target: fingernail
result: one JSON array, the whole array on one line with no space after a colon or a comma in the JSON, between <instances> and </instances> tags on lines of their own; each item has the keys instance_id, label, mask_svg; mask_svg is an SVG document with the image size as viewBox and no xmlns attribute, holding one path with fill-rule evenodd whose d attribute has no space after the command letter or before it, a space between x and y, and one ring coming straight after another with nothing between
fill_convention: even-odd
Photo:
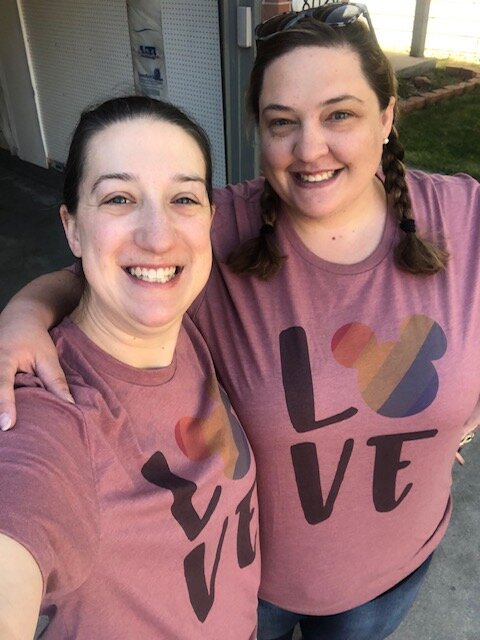
<instances>
[{"instance_id":1,"label":"fingernail","mask_svg":"<svg viewBox=\"0 0 480 640\"><path fill-rule=\"evenodd\" d=\"M66 401L72 404L75 404L75 401L72 395L70 394L66 394L65 397Z\"/></svg>"},{"instance_id":2,"label":"fingernail","mask_svg":"<svg viewBox=\"0 0 480 640\"><path fill-rule=\"evenodd\" d=\"M7 413L1 413L0 416L0 428L2 431L6 431L10 429L12 425L11 419Z\"/></svg>"}]
</instances>

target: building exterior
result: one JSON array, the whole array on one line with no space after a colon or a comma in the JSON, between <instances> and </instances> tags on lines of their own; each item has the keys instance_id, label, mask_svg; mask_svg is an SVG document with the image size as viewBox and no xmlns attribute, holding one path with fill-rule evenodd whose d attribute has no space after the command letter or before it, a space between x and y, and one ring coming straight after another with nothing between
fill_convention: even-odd
<instances>
[{"instance_id":1,"label":"building exterior","mask_svg":"<svg viewBox=\"0 0 480 640\"><path fill-rule=\"evenodd\" d=\"M214 180L217 185L255 173L255 146L247 138L243 101L243 96L253 58L252 24L260 20L260 0L197 0L127 0L1 0L0 14L0 143L22 159L44 167L51 166L61 168L65 161L71 133L82 110L88 106L114 96L137 92L169 100L179 105L200 122L210 136L214 154ZM237 20L242 18L243 30L237 30ZM242 15L237 17L237 6L242 4Z\"/></svg>"}]
</instances>

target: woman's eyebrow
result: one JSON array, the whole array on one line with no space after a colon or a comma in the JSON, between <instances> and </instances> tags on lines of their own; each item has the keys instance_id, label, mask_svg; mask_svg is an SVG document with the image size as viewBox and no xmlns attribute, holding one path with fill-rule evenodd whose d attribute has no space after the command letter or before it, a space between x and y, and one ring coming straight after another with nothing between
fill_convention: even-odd
<instances>
[{"instance_id":1,"label":"woman's eyebrow","mask_svg":"<svg viewBox=\"0 0 480 640\"><path fill-rule=\"evenodd\" d=\"M178 174L173 177L173 181L180 182L199 182L206 186L206 180L199 175L194 175Z\"/></svg>"},{"instance_id":2,"label":"woman's eyebrow","mask_svg":"<svg viewBox=\"0 0 480 640\"><path fill-rule=\"evenodd\" d=\"M293 112L294 112L294 109L290 107L276 103L272 103L265 106L262 110L263 113L270 111Z\"/></svg>"},{"instance_id":3,"label":"woman's eyebrow","mask_svg":"<svg viewBox=\"0 0 480 640\"><path fill-rule=\"evenodd\" d=\"M92 194L100 183L106 180L113 180L132 181L136 178L132 174L124 173L110 173L108 174L103 174L97 178L92 187L91 192ZM198 175L194 175L178 174L173 177L174 181L183 183L184 182L199 182L206 186L206 180Z\"/></svg>"},{"instance_id":4,"label":"woman's eyebrow","mask_svg":"<svg viewBox=\"0 0 480 640\"><path fill-rule=\"evenodd\" d=\"M351 94L341 94L343 95L336 96L324 101L319 104L320 107L327 106L341 102L347 100L354 100L358 102L363 103L364 101L357 97ZM272 103L267 105L263 108L262 113L269 111L282 112L295 112L294 108L284 105L276 103Z\"/></svg>"},{"instance_id":5,"label":"woman's eyebrow","mask_svg":"<svg viewBox=\"0 0 480 640\"><path fill-rule=\"evenodd\" d=\"M112 173L110 174L103 174L97 178L92 187L91 193L93 193L100 183L106 180L111 180L113 179L125 181L131 181L134 179L133 175L126 173Z\"/></svg>"},{"instance_id":6,"label":"woman's eyebrow","mask_svg":"<svg viewBox=\"0 0 480 640\"><path fill-rule=\"evenodd\" d=\"M361 103L365 102L356 96L351 94L344 94L342 95L333 97L329 99L322 103L320 103L324 106L325 106L333 104L347 100L353 100Z\"/></svg>"}]
</instances>

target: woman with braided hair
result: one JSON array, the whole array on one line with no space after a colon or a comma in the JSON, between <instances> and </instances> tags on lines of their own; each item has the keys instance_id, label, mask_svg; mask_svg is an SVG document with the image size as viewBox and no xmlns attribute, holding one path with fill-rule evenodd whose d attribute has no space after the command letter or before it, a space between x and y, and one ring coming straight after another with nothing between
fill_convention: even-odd
<instances>
[{"instance_id":1,"label":"woman with braided hair","mask_svg":"<svg viewBox=\"0 0 480 640\"><path fill-rule=\"evenodd\" d=\"M458 443L476 408L480 389L480 288L476 255L480 230L480 184L466 175L448 177L405 169L396 127L397 106L395 76L371 29L365 27L366 7L350 2L276 16L256 28L257 50L247 101L259 132L262 178L216 190L212 236L215 258L209 283L188 312L210 347L218 374L249 437L257 462L262 560L258 640L290 639L298 622L305 640L381 640L393 632L408 611L449 522L451 471ZM76 296L75 275L64 271L31 285L10 303L3 315L3 369L6 380L18 368L41 368L48 388L66 394L62 376L40 327L56 321ZM15 414L7 382L1 394L5 429L13 423Z\"/></svg>"}]
</instances>

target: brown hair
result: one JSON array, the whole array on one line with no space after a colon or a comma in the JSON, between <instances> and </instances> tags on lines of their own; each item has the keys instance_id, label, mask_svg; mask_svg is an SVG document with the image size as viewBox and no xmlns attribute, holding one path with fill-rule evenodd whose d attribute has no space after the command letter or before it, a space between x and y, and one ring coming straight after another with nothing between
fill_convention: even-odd
<instances>
[{"instance_id":1,"label":"brown hair","mask_svg":"<svg viewBox=\"0 0 480 640\"><path fill-rule=\"evenodd\" d=\"M397 97L397 83L391 64L368 29L359 21L340 28L331 27L311 18L306 18L291 29L279 33L267 40L257 43L257 55L251 75L247 96L247 110L258 126L259 120L259 104L265 71L272 61L300 47L310 47L348 48L358 54L365 79L376 95L381 109L386 109L392 96ZM405 178L404 151L394 125L382 152L382 167L385 177L385 191L390 195L395 213L402 228L400 240L394 250L395 262L399 269L415 274L432 274L444 269L449 254L443 249L421 238L413 231L414 227L411 200ZM260 235L243 243L232 252L227 261L232 271L238 274L254 275L262 279L268 279L278 272L287 257L281 256L273 233L264 233L275 227L280 200L266 180L260 203L263 225ZM398 118L398 109L396 105L394 115Z\"/></svg>"}]
</instances>

